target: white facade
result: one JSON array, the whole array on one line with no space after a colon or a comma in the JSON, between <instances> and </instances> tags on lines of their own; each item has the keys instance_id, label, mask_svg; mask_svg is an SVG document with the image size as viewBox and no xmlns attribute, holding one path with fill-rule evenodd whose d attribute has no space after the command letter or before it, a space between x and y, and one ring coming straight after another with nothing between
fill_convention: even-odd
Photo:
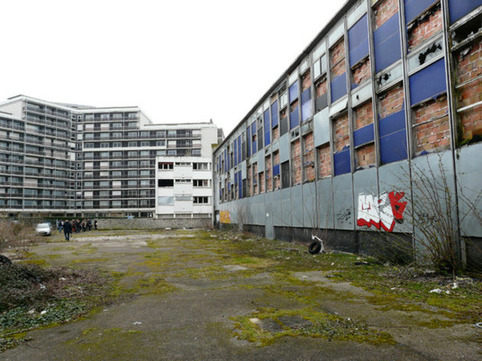
<instances>
[{"instance_id":1,"label":"white facade","mask_svg":"<svg viewBox=\"0 0 482 361\"><path fill-rule=\"evenodd\" d=\"M156 217L172 217L176 218L183 217L193 218L204 217L212 217L213 202L212 185L212 157L156 157Z\"/></svg>"}]
</instances>

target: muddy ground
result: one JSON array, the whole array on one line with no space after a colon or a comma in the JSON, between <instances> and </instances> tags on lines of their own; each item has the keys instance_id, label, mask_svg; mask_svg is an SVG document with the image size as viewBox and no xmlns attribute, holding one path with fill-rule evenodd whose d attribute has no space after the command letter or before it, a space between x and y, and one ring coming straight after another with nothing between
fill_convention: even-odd
<instances>
[{"instance_id":1,"label":"muddy ground","mask_svg":"<svg viewBox=\"0 0 482 361\"><path fill-rule=\"evenodd\" d=\"M422 305L415 307L395 307L394 300L387 308L387 302L379 302L377 294L346 282L335 281L331 276L347 259L332 257L329 271L320 261L325 255L309 256L305 246L281 242L270 243L271 249L261 256L240 254L240 243L245 251L257 240L248 238L226 240L222 233L184 230L155 233L132 232L128 234L109 235L106 231L75 236L72 242L66 243L57 235L29 249L29 258L19 262L38 261L54 266L96 269L116 279L112 292L118 296L115 302L101 307L71 323L30 331L24 335L27 341L14 348L0 354L1 361L50 360L354 360L480 360L481 331L471 323L455 323L449 312ZM289 267L290 257L297 266Z\"/></svg>"}]
</instances>

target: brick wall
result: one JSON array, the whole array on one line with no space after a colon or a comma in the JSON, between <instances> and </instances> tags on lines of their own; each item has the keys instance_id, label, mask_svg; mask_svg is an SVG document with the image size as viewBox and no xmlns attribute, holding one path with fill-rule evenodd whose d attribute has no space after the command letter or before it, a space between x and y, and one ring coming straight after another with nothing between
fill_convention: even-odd
<instances>
[{"instance_id":1,"label":"brick wall","mask_svg":"<svg viewBox=\"0 0 482 361\"><path fill-rule=\"evenodd\" d=\"M386 117L391 114L395 113L403 109L403 98L404 96L403 87L401 83L393 88L379 95L379 101L378 106L379 118L382 119Z\"/></svg>"},{"instance_id":2,"label":"brick wall","mask_svg":"<svg viewBox=\"0 0 482 361\"><path fill-rule=\"evenodd\" d=\"M342 39L331 49L330 53L331 75L332 79L337 76L338 76L346 72L345 61L345 56L344 39Z\"/></svg>"},{"instance_id":3,"label":"brick wall","mask_svg":"<svg viewBox=\"0 0 482 361\"><path fill-rule=\"evenodd\" d=\"M318 157L318 168L319 178L323 178L330 177L331 175L331 153L330 146L331 145L327 144L326 145L318 147L317 149Z\"/></svg>"},{"instance_id":4,"label":"brick wall","mask_svg":"<svg viewBox=\"0 0 482 361\"><path fill-rule=\"evenodd\" d=\"M326 93L327 93L327 83L326 79L316 84L316 97L319 97Z\"/></svg>"},{"instance_id":5,"label":"brick wall","mask_svg":"<svg viewBox=\"0 0 482 361\"><path fill-rule=\"evenodd\" d=\"M304 177L303 181L314 181L316 177L315 166L314 141L314 137L313 133L310 133L303 137L304 155L303 154L304 169Z\"/></svg>"},{"instance_id":6,"label":"brick wall","mask_svg":"<svg viewBox=\"0 0 482 361\"><path fill-rule=\"evenodd\" d=\"M265 192L265 172L260 172L258 175L259 192L260 194Z\"/></svg>"},{"instance_id":7,"label":"brick wall","mask_svg":"<svg viewBox=\"0 0 482 361\"><path fill-rule=\"evenodd\" d=\"M334 133L334 151L337 152L342 150L346 146L350 145L349 127L348 118L348 114L346 114L333 121Z\"/></svg>"},{"instance_id":8,"label":"brick wall","mask_svg":"<svg viewBox=\"0 0 482 361\"><path fill-rule=\"evenodd\" d=\"M482 101L482 41L480 40L472 44L469 48L463 49L455 56L458 88L457 91L457 108L465 107ZM471 140L476 135L482 138L482 105L478 105L459 114L463 140Z\"/></svg>"},{"instance_id":9,"label":"brick wall","mask_svg":"<svg viewBox=\"0 0 482 361\"><path fill-rule=\"evenodd\" d=\"M292 185L301 184L302 180L302 170L301 147L301 142L299 138L292 143L291 150L291 157Z\"/></svg>"},{"instance_id":10,"label":"brick wall","mask_svg":"<svg viewBox=\"0 0 482 361\"><path fill-rule=\"evenodd\" d=\"M416 153L419 153L423 151L438 151L449 147L450 143L450 128L448 116L448 108L446 94L437 99L428 101L413 108L413 129L415 148Z\"/></svg>"},{"instance_id":11,"label":"brick wall","mask_svg":"<svg viewBox=\"0 0 482 361\"><path fill-rule=\"evenodd\" d=\"M373 115L372 102L371 100L359 106L354 109L354 129L356 130L361 128L372 123L373 123Z\"/></svg>"},{"instance_id":12,"label":"brick wall","mask_svg":"<svg viewBox=\"0 0 482 361\"><path fill-rule=\"evenodd\" d=\"M370 59L366 58L356 65L352 70L352 78L353 84L357 84L357 85L361 84L365 81L371 79L371 70Z\"/></svg>"},{"instance_id":13,"label":"brick wall","mask_svg":"<svg viewBox=\"0 0 482 361\"><path fill-rule=\"evenodd\" d=\"M249 166L247 168L247 194L244 196L250 196L254 193L252 193L253 189L252 190L253 185L252 178L252 168L253 167Z\"/></svg>"},{"instance_id":14,"label":"brick wall","mask_svg":"<svg viewBox=\"0 0 482 361\"><path fill-rule=\"evenodd\" d=\"M426 15L422 15L419 19L414 22L412 27L408 31L408 41L409 51L414 48L421 44L431 37L437 33L442 31L442 12L439 4L434 6Z\"/></svg>"},{"instance_id":15,"label":"brick wall","mask_svg":"<svg viewBox=\"0 0 482 361\"><path fill-rule=\"evenodd\" d=\"M398 12L398 0L386 0L382 1L380 0L373 9L374 19L375 25L375 29L377 29L387 21L391 17Z\"/></svg>"},{"instance_id":16,"label":"brick wall","mask_svg":"<svg viewBox=\"0 0 482 361\"><path fill-rule=\"evenodd\" d=\"M274 189L280 189L281 185L281 182L280 175L278 175L273 177L273 181ZM273 166L279 165L279 151L277 151L273 153Z\"/></svg>"},{"instance_id":17,"label":"brick wall","mask_svg":"<svg viewBox=\"0 0 482 361\"><path fill-rule=\"evenodd\" d=\"M375 146L372 142L372 144L368 144L356 149L355 159L356 165L356 167L367 167L371 165L375 165L376 158L375 155Z\"/></svg>"},{"instance_id":18,"label":"brick wall","mask_svg":"<svg viewBox=\"0 0 482 361\"><path fill-rule=\"evenodd\" d=\"M265 159L265 168L266 188L266 192L270 192L271 191L273 187L272 178L272 163L271 156L267 156Z\"/></svg>"},{"instance_id":19,"label":"brick wall","mask_svg":"<svg viewBox=\"0 0 482 361\"><path fill-rule=\"evenodd\" d=\"M311 75L309 70L303 74L301 78L302 80L302 92L309 88L311 85Z\"/></svg>"},{"instance_id":20,"label":"brick wall","mask_svg":"<svg viewBox=\"0 0 482 361\"><path fill-rule=\"evenodd\" d=\"M276 127L272 129L272 133L273 141L279 138L280 134L279 129L279 125L277 126Z\"/></svg>"}]
</instances>

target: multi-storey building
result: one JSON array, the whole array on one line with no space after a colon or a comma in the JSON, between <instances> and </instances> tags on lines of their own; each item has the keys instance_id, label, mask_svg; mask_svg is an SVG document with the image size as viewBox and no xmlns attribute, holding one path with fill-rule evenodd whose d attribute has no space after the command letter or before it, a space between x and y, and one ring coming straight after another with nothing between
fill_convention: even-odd
<instances>
[{"instance_id":1,"label":"multi-storey building","mask_svg":"<svg viewBox=\"0 0 482 361\"><path fill-rule=\"evenodd\" d=\"M87 216L125 216L156 217L156 157L167 156L200 158L211 157L213 145L222 139L222 130L217 128L212 122L176 124L153 124L138 107L121 107L103 108L48 102L25 96L15 96L0 105L0 206L2 214L37 213L54 216L66 215Z\"/></svg>"},{"instance_id":2,"label":"multi-storey building","mask_svg":"<svg viewBox=\"0 0 482 361\"><path fill-rule=\"evenodd\" d=\"M482 101L481 0L348 0L337 14L252 108L214 153L215 214L219 223L238 223L269 238L294 239L311 239L311 233L324 233L331 247L357 252L386 247L386 232L396 232L413 254L421 248L421 240L427 237L417 219L431 220L446 208L454 209L450 218L459 256L469 262L480 256L482 242L481 203ZM443 180L447 186L427 191L433 198L424 197L419 179L427 175L432 181ZM450 205L435 207L439 199L450 199Z\"/></svg>"}]
</instances>

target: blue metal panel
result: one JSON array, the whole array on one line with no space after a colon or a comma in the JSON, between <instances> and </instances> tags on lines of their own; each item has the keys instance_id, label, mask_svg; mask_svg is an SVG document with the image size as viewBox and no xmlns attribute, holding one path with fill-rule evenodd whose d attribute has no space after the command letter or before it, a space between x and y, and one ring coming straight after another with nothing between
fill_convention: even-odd
<instances>
[{"instance_id":1,"label":"blue metal panel","mask_svg":"<svg viewBox=\"0 0 482 361\"><path fill-rule=\"evenodd\" d=\"M396 61L401 58L401 51L399 27L399 14L397 12L374 32L375 63L376 73L392 64Z\"/></svg>"},{"instance_id":2,"label":"blue metal panel","mask_svg":"<svg viewBox=\"0 0 482 361\"><path fill-rule=\"evenodd\" d=\"M247 156L250 157L251 155L251 127L248 126L247 129Z\"/></svg>"},{"instance_id":3,"label":"blue metal panel","mask_svg":"<svg viewBox=\"0 0 482 361\"><path fill-rule=\"evenodd\" d=\"M385 118L379 120L379 133L380 137L388 135L397 131L404 130L405 128L405 111L402 109L401 111L391 114Z\"/></svg>"},{"instance_id":4,"label":"blue metal panel","mask_svg":"<svg viewBox=\"0 0 482 361\"><path fill-rule=\"evenodd\" d=\"M243 198L243 194L242 179L242 173L240 172L238 172L238 194L240 199Z\"/></svg>"},{"instance_id":5,"label":"blue metal panel","mask_svg":"<svg viewBox=\"0 0 482 361\"><path fill-rule=\"evenodd\" d=\"M289 101L290 103L297 99L298 99L298 80L289 87Z\"/></svg>"},{"instance_id":6,"label":"blue metal panel","mask_svg":"<svg viewBox=\"0 0 482 361\"><path fill-rule=\"evenodd\" d=\"M334 166L335 176L340 175L351 172L350 155L350 150L349 146L345 146L342 151L340 151L334 154Z\"/></svg>"},{"instance_id":7,"label":"blue metal panel","mask_svg":"<svg viewBox=\"0 0 482 361\"><path fill-rule=\"evenodd\" d=\"M373 123L359 129L355 131L354 132L354 143L355 147L372 141L374 140L374 127Z\"/></svg>"},{"instance_id":8,"label":"blue metal panel","mask_svg":"<svg viewBox=\"0 0 482 361\"><path fill-rule=\"evenodd\" d=\"M252 154L255 154L257 151L257 143L256 141L253 137L252 141ZM256 122L254 122L251 126L251 130L252 136L256 135Z\"/></svg>"},{"instance_id":9,"label":"blue metal panel","mask_svg":"<svg viewBox=\"0 0 482 361\"><path fill-rule=\"evenodd\" d=\"M307 120L312 116L311 97L311 93L310 88L307 88L301 95L301 110L302 122L303 122Z\"/></svg>"},{"instance_id":10,"label":"blue metal panel","mask_svg":"<svg viewBox=\"0 0 482 361\"><path fill-rule=\"evenodd\" d=\"M280 165L278 164L274 166L273 167L273 176L281 175L280 174Z\"/></svg>"},{"instance_id":11,"label":"blue metal panel","mask_svg":"<svg viewBox=\"0 0 482 361\"><path fill-rule=\"evenodd\" d=\"M299 106L296 106L293 110L289 115L290 125L290 130L293 129L299 125Z\"/></svg>"},{"instance_id":12,"label":"blue metal panel","mask_svg":"<svg viewBox=\"0 0 482 361\"><path fill-rule=\"evenodd\" d=\"M350 68L366 56L369 54L368 29L367 17L366 13L363 17L348 30L349 52Z\"/></svg>"},{"instance_id":13,"label":"blue metal panel","mask_svg":"<svg viewBox=\"0 0 482 361\"><path fill-rule=\"evenodd\" d=\"M224 171L227 172L228 168L228 164L227 149L225 149L224 154Z\"/></svg>"},{"instance_id":14,"label":"blue metal panel","mask_svg":"<svg viewBox=\"0 0 482 361\"><path fill-rule=\"evenodd\" d=\"M267 109L264 113L264 146L266 146L270 144L270 131L271 131L269 115L269 109Z\"/></svg>"},{"instance_id":15,"label":"blue metal panel","mask_svg":"<svg viewBox=\"0 0 482 361\"><path fill-rule=\"evenodd\" d=\"M455 22L478 7L482 5L482 0L449 0L449 8L450 20L451 24Z\"/></svg>"},{"instance_id":16,"label":"blue metal panel","mask_svg":"<svg viewBox=\"0 0 482 361\"><path fill-rule=\"evenodd\" d=\"M417 17L422 12L427 9L433 4L439 0L405 0L405 19L407 24Z\"/></svg>"},{"instance_id":17,"label":"blue metal panel","mask_svg":"<svg viewBox=\"0 0 482 361\"><path fill-rule=\"evenodd\" d=\"M237 141L239 140L235 139L234 140L234 147L233 145L234 149L233 148L234 152L234 166L237 165L238 158L237 155L238 155L237 150Z\"/></svg>"},{"instance_id":18,"label":"blue metal panel","mask_svg":"<svg viewBox=\"0 0 482 361\"><path fill-rule=\"evenodd\" d=\"M331 82L331 102L333 103L337 100L344 96L347 92L346 85L346 73L343 73L343 74L334 78Z\"/></svg>"},{"instance_id":19,"label":"blue metal panel","mask_svg":"<svg viewBox=\"0 0 482 361\"><path fill-rule=\"evenodd\" d=\"M444 57L436 62L409 77L410 91L410 95L411 105L413 106L421 102L430 98L434 98L446 91L445 70Z\"/></svg>"},{"instance_id":20,"label":"blue metal panel","mask_svg":"<svg viewBox=\"0 0 482 361\"><path fill-rule=\"evenodd\" d=\"M406 132L404 127L404 129L391 134L380 138L380 153L381 163L385 164L401 160L407 158Z\"/></svg>"},{"instance_id":21,"label":"blue metal panel","mask_svg":"<svg viewBox=\"0 0 482 361\"><path fill-rule=\"evenodd\" d=\"M242 162L242 137L241 134L238 138L238 164Z\"/></svg>"},{"instance_id":22,"label":"blue metal panel","mask_svg":"<svg viewBox=\"0 0 482 361\"><path fill-rule=\"evenodd\" d=\"M271 124L273 128L278 125L279 119L278 104L278 100L277 100L272 104L271 105L271 114L272 124Z\"/></svg>"}]
</instances>

